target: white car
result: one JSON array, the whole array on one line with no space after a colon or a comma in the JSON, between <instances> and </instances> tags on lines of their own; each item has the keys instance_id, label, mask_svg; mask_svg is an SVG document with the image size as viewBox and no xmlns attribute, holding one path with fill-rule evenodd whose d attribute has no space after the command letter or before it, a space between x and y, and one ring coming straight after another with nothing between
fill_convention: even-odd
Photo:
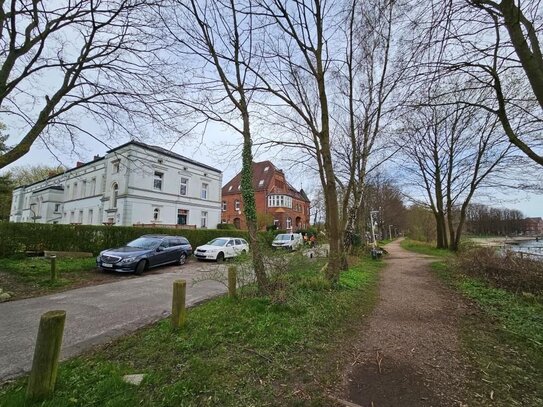
<instances>
[{"instance_id":1,"label":"white car","mask_svg":"<svg viewBox=\"0 0 543 407\"><path fill-rule=\"evenodd\" d=\"M249 250L249 245L245 239L234 237L219 237L211 241L204 245L197 247L194 253L195 257L199 260L214 260L218 262L222 261L228 258L232 258L241 254L247 253Z\"/></svg>"}]
</instances>

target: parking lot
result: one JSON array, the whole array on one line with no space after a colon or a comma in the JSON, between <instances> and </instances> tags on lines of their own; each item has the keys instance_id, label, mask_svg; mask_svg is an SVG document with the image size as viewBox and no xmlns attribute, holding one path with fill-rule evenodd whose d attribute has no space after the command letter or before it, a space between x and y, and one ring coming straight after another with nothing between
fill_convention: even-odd
<instances>
[{"instance_id":1,"label":"parking lot","mask_svg":"<svg viewBox=\"0 0 543 407\"><path fill-rule=\"evenodd\" d=\"M185 279L187 283L187 305L193 305L212 297L223 294L226 290L225 285L211 278L227 269L229 263L199 262L192 259L187 264L180 266L171 266L159 267L140 276L110 273L113 282L85 287L40 297L0 303L0 382L27 372L30 368L40 316L50 310L65 310L67 314L61 357L65 358L79 354L98 344L105 343L116 337L168 316L171 311L172 283L178 279Z\"/></svg>"}]
</instances>

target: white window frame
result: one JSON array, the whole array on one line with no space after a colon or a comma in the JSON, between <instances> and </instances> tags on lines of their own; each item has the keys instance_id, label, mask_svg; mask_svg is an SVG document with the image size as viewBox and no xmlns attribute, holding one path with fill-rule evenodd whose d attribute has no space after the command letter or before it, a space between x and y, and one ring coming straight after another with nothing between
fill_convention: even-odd
<instances>
[{"instance_id":1,"label":"white window frame","mask_svg":"<svg viewBox=\"0 0 543 407\"><path fill-rule=\"evenodd\" d=\"M120 160L116 160L112 162L112 173L115 174L120 172Z\"/></svg>"},{"instance_id":2,"label":"white window frame","mask_svg":"<svg viewBox=\"0 0 543 407\"><path fill-rule=\"evenodd\" d=\"M226 201L222 201L222 210L224 213L227 209L227 203Z\"/></svg>"},{"instance_id":3,"label":"white window frame","mask_svg":"<svg viewBox=\"0 0 543 407\"><path fill-rule=\"evenodd\" d=\"M158 208L154 208L153 211L153 221L156 222L160 221L160 209Z\"/></svg>"},{"instance_id":4,"label":"white window frame","mask_svg":"<svg viewBox=\"0 0 543 407\"><path fill-rule=\"evenodd\" d=\"M235 200L234 207L236 211L240 211L240 200Z\"/></svg>"},{"instance_id":5,"label":"white window frame","mask_svg":"<svg viewBox=\"0 0 543 407\"><path fill-rule=\"evenodd\" d=\"M208 212L206 211L201 211L201 228L207 228L208 218Z\"/></svg>"},{"instance_id":6,"label":"white window frame","mask_svg":"<svg viewBox=\"0 0 543 407\"><path fill-rule=\"evenodd\" d=\"M93 209L89 209L88 211L87 218L88 224L92 225L93 223Z\"/></svg>"},{"instance_id":7,"label":"white window frame","mask_svg":"<svg viewBox=\"0 0 543 407\"><path fill-rule=\"evenodd\" d=\"M154 172L153 181L153 189L156 190L162 191L163 187L163 183L164 173L158 172L160 171L156 171Z\"/></svg>"},{"instance_id":8,"label":"white window frame","mask_svg":"<svg viewBox=\"0 0 543 407\"><path fill-rule=\"evenodd\" d=\"M112 209L116 209L117 208L118 198L118 192L119 188L117 183L113 183L112 186L111 207Z\"/></svg>"},{"instance_id":9,"label":"white window frame","mask_svg":"<svg viewBox=\"0 0 543 407\"><path fill-rule=\"evenodd\" d=\"M201 188L201 193L200 198L203 199L208 199L208 194L209 184L207 183L202 183Z\"/></svg>"},{"instance_id":10,"label":"white window frame","mask_svg":"<svg viewBox=\"0 0 543 407\"><path fill-rule=\"evenodd\" d=\"M188 194L188 185L189 179L184 177L182 177L180 181L180 195L185 196Z\"/></svg>"},{"instance_id":11,"label":"white window frame","mask_svg":"<svg viewBox=\"0 0 543 407\"><path fill-rule=\"evenodd\" d=\"M90 182L90 196L94 196L96 193L96 178L92 178Z\"/></svg>"}]
</instances>

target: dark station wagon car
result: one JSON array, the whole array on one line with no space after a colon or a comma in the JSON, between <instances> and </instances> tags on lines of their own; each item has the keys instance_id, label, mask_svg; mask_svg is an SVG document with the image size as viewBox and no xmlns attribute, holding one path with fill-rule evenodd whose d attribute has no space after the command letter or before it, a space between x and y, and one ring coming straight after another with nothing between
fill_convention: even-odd
<instances>
[{"instance_id":1,"label":"dark station wagon car","mask_svg":"<svg viewBox=\"0 0 543 407\"><path fill-rule=\"evenodd\" d=\"M146 270L155 267L171 263L184 264L188 256L192 255L192 246L186 238L181 236L153 235L144 235L119 248L105 250L101 252L97 258L97 266L103 270L111 270L121 272L134 272L139 275Z\"/></svg>"}]
</instances>

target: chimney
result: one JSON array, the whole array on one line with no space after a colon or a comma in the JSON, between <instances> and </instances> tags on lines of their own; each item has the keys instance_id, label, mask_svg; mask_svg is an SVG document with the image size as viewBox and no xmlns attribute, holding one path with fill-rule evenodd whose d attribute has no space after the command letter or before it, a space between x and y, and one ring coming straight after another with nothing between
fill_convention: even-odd
<instances>
[{"instance_id":1,"label":"chimney","mask_svg":"<svg viewBox=\"0 0 543 407\"><path fill-rule=\"evenodd\" d=\"M93 159L94 160L96 160L100 158L100 156L99 155L95 155Z\"/></svg>"},{"instance_id":2,"label":"chimney","mask_svg":"<svg viewBox=\"0 0 543 407\"><path fill-rule=\"evenodd\" d=\"M78 161L77 160L76 167L79 167L85 164L84 162Z\"/></svg>"}]
</instances>

